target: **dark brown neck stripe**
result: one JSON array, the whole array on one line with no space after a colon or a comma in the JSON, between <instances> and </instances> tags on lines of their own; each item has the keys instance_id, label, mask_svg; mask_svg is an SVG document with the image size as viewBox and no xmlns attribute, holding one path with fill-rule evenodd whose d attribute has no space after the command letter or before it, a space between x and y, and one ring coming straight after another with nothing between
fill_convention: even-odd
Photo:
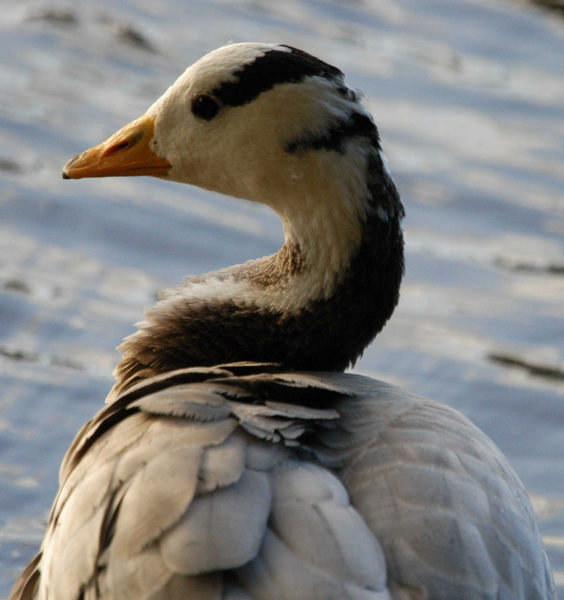
<instances>
[{"instance_id":1,"label":"dark brown neck stripe","mask_svg":"<svg viewBox=\"0 0 564 600\"><path fill-rule=\"evenodd\" d=\"M190 366L208 366L239 361L273 362L295 370L341 371L353 364L390 317L399 299L399 290L404 268L403 255L403 240L400 223L403 209L394 185L384 171L379 154L374 153L368 179L372 200L364 226L362 240L329 299L314 301L302 308L289 312L270 311L250 305L241 306L232 301L209 301L197 305L181 295L169 311L159 313L123 345L124 355L117 369L118 389L155 374ZM247 277L260 285L268 285L301 270L300 255L297 247L284 247L280 254L272 258L249 263ZM276 262L280 256L283 264Z\"/></svg>"}]
</instances>

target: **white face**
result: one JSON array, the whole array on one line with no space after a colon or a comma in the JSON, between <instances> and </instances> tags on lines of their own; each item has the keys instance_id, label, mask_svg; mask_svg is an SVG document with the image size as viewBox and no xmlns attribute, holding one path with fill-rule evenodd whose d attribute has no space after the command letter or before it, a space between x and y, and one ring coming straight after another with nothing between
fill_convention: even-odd
<instances>
[{"instance_id":1,"label":"white face","mask_svg":"<svg viewBox=\"0 0 564 600\"><path fill-rule=\"evenodd\" d=\"M367 178L368 159L376 155L379 149L376 129L370 117L357 101L356 96L345 88L340 71L298 50L267 44L245 43L226 46L205 56L188 69L142 117L124 127L102 143L70 159L64 168L63 177L70 178L140 175L152 175L267 204L282 217L287 242L298 242L303 250L308 245L311 256L322 253L315 248L316 240L332 237L334 246L357 243L368 206L369 192Z\"/></svg>"},{"instance_id":2,"label":"white face","mask_svg":"<svg viewBox=\"0 0 564 600\"><path fill-rule=\"evenodd\" d=\"M330 124L342 118L350 109L350 101L336 90L335 83L319 76L308 77L297 83L281 83L261 93L251 101L239 106L219 106L217 114L208 120L194 114L192 107L196 97L205 96L215 99L212 92L225 82L237 81L236 71L271 49L287 51L284 47L246 43L223 47L205 56L189 68L146 113L155 119L154 137L151 146L154 153L168 160L172 165L166 178L199 186L208 189L268 204L283 215L285 211L283 204L298 193L302 196L309 185L318 184L321 173L327 177L327 164L319 164L326 152L289 153L284 148L286 144L303 136L304 132L317 133L325 131Z\"/></svg>"}]
</instances>

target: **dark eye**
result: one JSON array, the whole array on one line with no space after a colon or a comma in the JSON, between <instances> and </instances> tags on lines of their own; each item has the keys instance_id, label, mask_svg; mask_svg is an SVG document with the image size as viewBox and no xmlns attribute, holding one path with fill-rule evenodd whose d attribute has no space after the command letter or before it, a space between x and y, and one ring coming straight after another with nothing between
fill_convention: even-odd
<instances>
[{"instance_id":1,"label":"dark eye","mask_svg":"<svg viewBox=\"0 0 564 600\"><path fill-rule=\"evenodd\" d=\"M217 114L220 108L218 102L210 96L204 95L200 95L195 98L192 103L192 111L194 115L208 121L212 120Z\"/></svg>"}]
</instances>

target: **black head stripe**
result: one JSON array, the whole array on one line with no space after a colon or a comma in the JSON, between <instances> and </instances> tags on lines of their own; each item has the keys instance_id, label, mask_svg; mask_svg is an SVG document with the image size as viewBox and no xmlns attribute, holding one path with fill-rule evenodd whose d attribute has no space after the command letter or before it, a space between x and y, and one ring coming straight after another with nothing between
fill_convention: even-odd
<instances>
[{"instance_id":1,"label":"black head stripe","mask_svg":"<svg viewBox=\"0 0 564 600\"><path fill-rule=\"evenodd\" d=\"M284 83L298 83L308 76L319 76L335 80L340 79L344 76L339 69L328 64L305 52L289 46L285 46L288 50L270 50L244 66L234 73L237 80L223 83L212 91L212 95L219 99L224 105L239 106L248 103L277 84Z\"/></svg>"},{"instance_id":2,"label":"black head stripe","mask_svg":"<svg viewBox=\"0 0 564 600\"><path fill-rule=\"evenodd\" d=\"M347 140L356 137L362 137L368 139L369 143L378 151L380 148L378 131L372 119L365 113L361 113L355 111L344 118L331 122L329 127L325 131L319 132L313 132L306 130L297 138L287 142L284 148L289 154L300 152L323 149L340 153L344 153L344 145Z\"/></svg>"}]
</instances>

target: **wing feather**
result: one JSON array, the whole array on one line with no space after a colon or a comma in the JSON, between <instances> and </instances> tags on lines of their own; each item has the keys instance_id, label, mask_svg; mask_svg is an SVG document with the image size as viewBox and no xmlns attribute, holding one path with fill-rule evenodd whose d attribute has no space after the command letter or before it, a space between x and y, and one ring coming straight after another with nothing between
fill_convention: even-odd
<instances>
[{"instance_id":1,"label":"wing feather","mask_svg":"<svg viewBox=\"0 0 564 600\"><path fill-rule=\"evenodd\" d=\"M350 503L348 494L340 481L327 470L311 463L296 463L291 466L280 468L275 478L273 507L270 526L282 542L301 560L315 569L328 573L331 577L376 591L386 589L386 565L382 549L362 518Z\"/></svg>"},{"instance_id":2,"label":"wing feather","mask_svg":"<svg viewBox=\"0 0 564 600\"><path fill-rule=\"evenodd\" d=\"M163 559L172 572L187 574L199 574L211 571L234 568L251 560L256 554L260 545L270 510L271 493L267 474L245 469L241 477L236 483L215 492L198 497L179 523L162 538L160 546Z\"/></svg>"}]
</instances>

